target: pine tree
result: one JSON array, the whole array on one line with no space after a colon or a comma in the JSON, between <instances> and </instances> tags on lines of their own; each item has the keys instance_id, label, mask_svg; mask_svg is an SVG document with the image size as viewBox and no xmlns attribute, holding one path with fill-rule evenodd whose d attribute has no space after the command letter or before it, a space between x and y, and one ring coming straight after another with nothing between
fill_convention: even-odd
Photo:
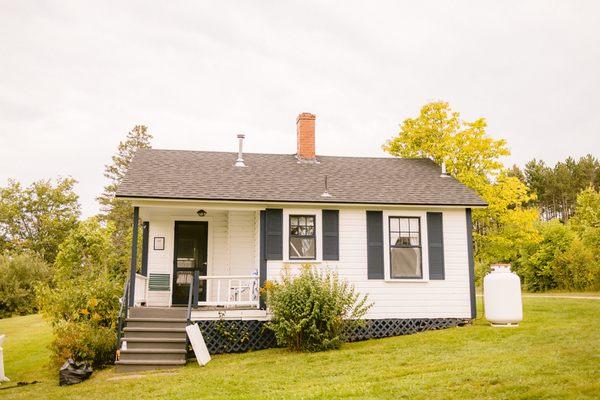
<instances>
[{"instance_id":1,"label":"pine tree","mask_svg":"<svg viewBox=\"0 0 600 400\"><path fill-rule=\"evenodd\" d=\"M132 228L133 208L130 202L115 197L119 185L122 181L136 152L140 149L151 148L150 142L152 138L146 125L136 125L127 135L125 140L120 142L117 149L117 153L112 157L112 163L105 166L105 171L104 176L109 179L109 183L104 187L104 192L97 199L101 206L101 212L100 216L104 221L114 223L114 230L112 236L113 243L124 270L127 270L132 233Z\"/></svg>"}]
</instances>

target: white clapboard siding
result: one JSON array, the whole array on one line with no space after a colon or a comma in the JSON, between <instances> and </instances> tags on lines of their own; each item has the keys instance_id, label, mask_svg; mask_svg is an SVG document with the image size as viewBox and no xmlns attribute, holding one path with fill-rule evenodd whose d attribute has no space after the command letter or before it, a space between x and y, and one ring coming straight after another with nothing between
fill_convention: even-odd
<instances>
[{"instance_id":1,"label":"white clapboard siding","mask_svg":"<svg viewBox=\"0 0 600 400\"><path fill-rule=\"evenodd\" d=\"M366 318L422 318L451 317L468 318L470 314L470 302L465 209L443 209L443 218L445 269L445 280L436 280L416 282L404 282L367 279L366 213L364 209L340 209L340 261L316 262L322 267L337 270L339 275L353 283L360 292L367 294L374 304ZM425 210L421 210L422 245L424 270L427 269L427 244ZM278 261L268 261L268 279L276 279L280 276L281 268L284 262ZM414 215L415 209L405 210L400 209L393 211L385 211L384 220L391 215ZM389 261L386 254L385 269L389 268ZM387 220L384 236L387 243ZM384 253L388 252L386 243ZM294 268L299 264L292 264Z\"/></svg>"},{"instance_id":2,"label":"white clapboard siding","mask_svg":"<svg viewBox=\"0 0 600 400\"><path fill-rule=\"evenodd\" d=\"M256 243L257 239L255 230L256 226L255 217L257 212L251 211L229 211L229 235L231 247L230 250L230 266L229 275L249 275L257 268L256 261Z\"/></svg>"},{"instance_id":3,"label":"white clapboard siding","mask_svg":"<svg viewBox=\"0 0 600 400\"><path fill-rule=\"evenodd\" d=\"M465 209L443 209L445 280L403 282L367 279L366 220L365 210L354 208L341 208L340 213L340 261L315 262L321 267L337 270L340 275L354 284L359 291L367 294L374 305L366 318L401 318L470 317L470 301L468 269ZM254 211L231 210L227 211L210 211L206 217L191 220L208 220L208 275L249 275L258 268L258 213ZM174 221L187 219L178 216L175 209L172 216L159 215L155 217L149 216L150 226L148 264L148 273L173 273ZM424 272L427 273L427 238L425 214L427 210L411 208L384 212L384 237L387 243L387 217L391 215L421 215L423 261ZM148 292L148 306L168 306L171 302L171 292ZM268 279L275 280L279 278L283 261L268 261ZM153 251L153 238L158 236L165 237L165 251ZM384 250L386 271L390 270L386 242ZM209 289L209 300L216 300L214 293ZM284 235L284 250L287 245L287 235ZM291 266L298 267L297 262Z\"/></svg>"}]
</instances>

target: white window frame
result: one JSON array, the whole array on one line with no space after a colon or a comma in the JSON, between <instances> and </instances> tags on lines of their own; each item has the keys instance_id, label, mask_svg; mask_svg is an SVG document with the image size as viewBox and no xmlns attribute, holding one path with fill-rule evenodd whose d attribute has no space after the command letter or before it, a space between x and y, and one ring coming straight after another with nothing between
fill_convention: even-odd
<instances>
[{"instance_id":1,"label":"white window frame","mask_svg":"<svg viewBox=\"0 0 600 400\"><path fill-rule=\"evenodd\" d=\"M430 281L429 276L428 245L427 247L428 239L426 225L426 211L413 210L409 209L402 210L395 210L383 211L383 227L384 233L383 237L384 253L384 280L388 282L412 282L421 283ZM422 278L391 278L391 272L390 249L390 238L389 223L390 217L419 217L420 221L421 248Z\"/></svg>"},{"instance_id":2,"label":"white window frame","mask_svg":"<svg viewBox=\"0 0 600 400\"><path fill-rule=\"evenodd\" d=\"M292 264L307 264L322 263L322 209L306 209L300 208L298 209L283 209L283 261ZM290 259L289 254L290 224L290 215L315 215L315 235L316 255L316 259Z\"/></svg>"}]
</instances>

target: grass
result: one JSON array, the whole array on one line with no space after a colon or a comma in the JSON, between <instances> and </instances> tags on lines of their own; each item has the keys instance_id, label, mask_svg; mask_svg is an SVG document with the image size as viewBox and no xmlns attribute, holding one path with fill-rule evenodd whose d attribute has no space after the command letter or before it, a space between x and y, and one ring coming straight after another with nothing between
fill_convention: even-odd
<instances>
[{"instance_id":1,"label":"grass","mask_svg":"<svg viewBox=\"0 0 600 400\"><path fill-rule=\"evenodd\" d=\"M163 398L172 399L203 398L295 398L329 399L334 398L400 398L423 399L450 398L514 398L518 399L569 398L600 398L600 300L544 298L524 298L525 319L519 328L491 328L480 318L471 326L350 344L346 344L341 350L311 354L296 354L280 349L216 356L204 369L192 364L172 373L148 373L136 378L122 379L110 369L95 373L89 381L70 387L57 387L57 371L46 366L49 354L46 346L51 338L51 332L38 315L0 320L0 332L9 335L5 344L5 363L7 375L14 381L41 380L40 384L0 391L0 398L99 399Z\"/></svg>"}]
</instances>

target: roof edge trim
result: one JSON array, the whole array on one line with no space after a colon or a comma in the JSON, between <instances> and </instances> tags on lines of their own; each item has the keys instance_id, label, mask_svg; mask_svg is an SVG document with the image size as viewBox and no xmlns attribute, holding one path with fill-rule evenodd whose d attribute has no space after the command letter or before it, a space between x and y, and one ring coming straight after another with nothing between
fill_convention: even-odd
<instances>
[{"instance_id":1,"label":"roof edge trim","mask_svg":"<svg viewBox=\"0 0 600 400\"><path fill-rule=\"evenodd\" d=\"M385 206L411 206L415 207L424 206L467 208L484 208L489 205L486 203L460 203L456 204L440 203L407 203L371 202L362 202L340 201L336 202L318 201L302 201L280 200L243 199L215 199L195 198L173 197L153 197L143 196L117 195L114 197L124 200L129 200L133 201L138 200L179 201L196 201L222 203L258 203L281 204L309 204L338 205L357 205L374 206L378 205Z\"/></svg>"}]
</instances>

